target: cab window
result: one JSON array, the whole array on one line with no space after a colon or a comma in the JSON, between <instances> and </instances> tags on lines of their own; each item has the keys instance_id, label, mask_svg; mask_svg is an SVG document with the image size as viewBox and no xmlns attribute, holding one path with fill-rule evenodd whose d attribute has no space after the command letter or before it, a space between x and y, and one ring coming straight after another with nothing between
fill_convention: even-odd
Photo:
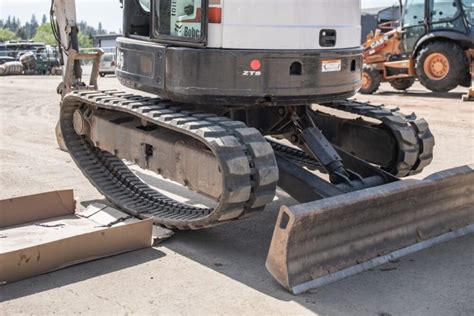
<instances>
[{"instance_id":1,"label":"cab window","mask_svg":"<svg viewBox=\"0 0 474 316\"><path fill-rule=\"evenodd\" d=\"M199 41L202 37L204 23L202 7L203 7L203 0L159 0L155 8L155 29L158 36L172 37L184 40Z\"/></svg>"},{"instance_id":2,"label":"cab window","mask_svg":"<svg viewBox=\"0 0 474 316\"><path fill-rule=\"evenodd\" d=\"M434 0L431 10L431 18L433 23L441 22L446 21L450 21L456 18L460 13L461 8L458 7L457 1L453 0Z\"/></svg>"},{"instance_id":3,"label":"cab window","mask_svg":"<svg viewBox=\"0 0 474 316\"><path fill-rule=\"evenodd\" d=\"M425 0L407 0L405 5L404 12L403 25L406 27L415 26L420 25L424 23L425 13Z\"/></svg>"},{"instance_id":4,"label":"cab window","mask_svg":"<svg viewBox=\"0 0 474 316\"><path fill-rule=\"evenodd\" d=\"M462 3L463 9L465 13L467 21L471 27L474 25L474 0L463 0Z\"/></svg>"},{"instance_id":5,"label":"cab window","mask_svg":"<svg viewBox=\"0 0 474 316\"><path fill-rule=\"evenodd\" d=\"M114 55L112 54L104 54L102 58L102 61L109 62L113 61L114 59Z\"/></svg>"}]
</instances>

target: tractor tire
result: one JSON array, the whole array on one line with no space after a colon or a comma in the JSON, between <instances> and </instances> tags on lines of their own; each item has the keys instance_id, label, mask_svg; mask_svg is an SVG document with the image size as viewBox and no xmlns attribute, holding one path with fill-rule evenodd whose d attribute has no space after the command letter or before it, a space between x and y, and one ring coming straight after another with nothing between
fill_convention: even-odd
<instances>
[{"instance_id":1,"label":"tractor tire","mask_svg":"<svg viewBox=\"0 0 474 316\"><path fill-rule=\"evenodd\" d=\"M379 71L373 67L372 67L368 65L364 65L363 67L362 74L362 85L359 91L359 93L364 94L372 94L378 90L380 86L381 82L381 75Z\"/></svg>"},{"instance_id":2,"label":"tractor tire","mask_svg":"<svg viewBox=\"0 0 474 316\"><path fill-rule=\"evenodd\" d=\"M469 73L467 73L464 78L460 83L459 85L463 87L467 87L467 88L471 87L471 74Z\"/></svg>"},{"instance_id":3,"label":"tractor tire","mask_svg":"<svg viewBox=\"0 0 474 316\"><path fill-rule=\"evenodd\" d=\"M421 83L428 89L434 92L447 92L457 87L463 81L468 65L467 59L465 53L457 44L449 42L438 42L440 41L430 43L421 49L416 59L416 70L417 76Z\"/></svg>"},{"instance_id":4,"label":"tractor tire","mask_svg":"<svg viewBox=\"0 0 474 316\"><path fill-rule=\"evenodd\" d=\"M414 78L407 78L405 79L397 79L390 81L390 85L395 89L398 90L403 91L408 89L414 84L415 80Z\"/></svg>"}]
</instances>

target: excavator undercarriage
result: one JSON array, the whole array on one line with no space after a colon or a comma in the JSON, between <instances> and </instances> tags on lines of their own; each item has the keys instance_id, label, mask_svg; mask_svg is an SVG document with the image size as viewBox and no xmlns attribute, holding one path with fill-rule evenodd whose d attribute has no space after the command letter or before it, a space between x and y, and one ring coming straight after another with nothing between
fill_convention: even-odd
<instances>
[{"instance_id":1,"label":"excavator undercarriage","mask_svg":"<svg viewBox=\"0 0 474 316\"><path fill-rule=\"evenodd\" d=\"M81 168L89 167L91 171L84 170L87 177L110 199L135 214L150 214L156 217L156 223L179 229L208 227L228 220L232 220L260 210L273 200L277 184L302 203L396 181L400 177L418 173L431 161L434 141L426 122L383 107L352 101L324 104L318 107L363 115L375 121L369 122L361 118L345 119L314 110L309 106L278 108L280 115L267 135L275 137L267 139L255 128L225 116L199 111L194 106L176 103L158 98L143 97L116 91L82 91L66 96L61 107L61 129L67 147ZM118 172L126 167L121 158L178 183L215 201L214 206L203 208L186 206L144 188L136 193L152 204L140 200L136 206L133 197L114 186L121 184L126 186L130 172L126 175ZM287 138L292 144L278 142L278 138ZM385 145L368 147L371 142ZM109 188L109 180L118 182ZM97 163L104 163L103 168L97 168ZM320 175L327 174L329 181ZM319 176L310 170L319 171Z\"/></svg>"},{"instance_id":2,"label":"excavator undercarriage","mask_svg":"<svg viewBox=\"0 0 474 316\"><path fill-rule=\"evenodd\" d=\"M267 268L281 284L296 294L364 270L402 255L436 243L429 238L437 237L440 241L473 231L474 175L472 167L466 166L433 175L424 180L399 181L399 177L417 174L432 161L434 140L426 122L413 115L403 115L397 110L351 100L311 106L277 108L274 122L259 126L264 133L249 125L255 113L242 121L232 120L232 116L244 116L238 110L230 109L222 114L202 111L193 106L156 98L144 97L113 90L105 91L76 91L66 96L62 101L60 124L67 149L83 173L106 198L125 211L143 218L153 217L156 224L178 229L200 229L247 217L259 212L273 200L277 185L302 204L281 208L267 260ZM136 169L129 167L135 164L200 195L190 202L184 203L147 184ZM353 118L344 118L327 113L335 110Z\"/></svg>"}]
</instances>

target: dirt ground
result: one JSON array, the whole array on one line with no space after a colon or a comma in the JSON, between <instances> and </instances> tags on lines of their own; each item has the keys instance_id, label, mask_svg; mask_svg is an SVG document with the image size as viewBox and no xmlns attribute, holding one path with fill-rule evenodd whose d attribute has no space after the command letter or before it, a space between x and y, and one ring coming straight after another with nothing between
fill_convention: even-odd
<instances>
[{"instance_id":1,"label":"dirt ground","mask_svg":"<svg viewBox=\"0 0 474 316\"><path fill-rule=\"evenodd\" d=\"M269 205L263 214L256 218L201 231L179 232L172 238L157 247L133 252L79 265L0 287L0 315L23 313L32 314L131 314L265 314L298 315L302 314L403 315L474 315L474 236L470 235L403 258L398 262L374 269L299 296L290 295L277 284L265 270L264 263L279 205L295 202L280 192L279 199ZM60 77L0 77L0 199L62 188L74 188L78 202L100 199L100 195L80 173L67 153L58 150L54 133L59 107L59 97L54 93ZM384 85L376 96L358 96L358 98L401 108L405 112L414 112L427 119L436 138L435 159L420 177L444 169L474 162L474 103L459 102L463 88L444 95L433 95L417 85L408 93L394 92L388 85ZM100 80L101 87L123 89L112 76Z\"/></svg>"}]
</instances>

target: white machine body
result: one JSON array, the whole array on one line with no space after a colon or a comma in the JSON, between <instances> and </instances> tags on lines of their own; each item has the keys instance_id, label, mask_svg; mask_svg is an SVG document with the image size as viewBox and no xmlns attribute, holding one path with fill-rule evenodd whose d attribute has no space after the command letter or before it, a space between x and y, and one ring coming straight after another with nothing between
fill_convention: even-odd
<instances>
[{"instance_id":1,"label":"white machine body","mask_svg":"<svg viewBox=\"0 0 474 316\"><path fill-rule=\"evenodd\" d=\"M299 49L303 50L352 48L360 46L361 40L360 36L361 32L360 20L361 12L361 0L209 0L209 8L221 8L221 23L208 23L208 37L207 46L217 48L242 49ZM336 45L331 47L322 47L319 43L320 32L326 29L336 30ZM187 0L192 3L195 1Z\"/></svg>"}]
</instances>

